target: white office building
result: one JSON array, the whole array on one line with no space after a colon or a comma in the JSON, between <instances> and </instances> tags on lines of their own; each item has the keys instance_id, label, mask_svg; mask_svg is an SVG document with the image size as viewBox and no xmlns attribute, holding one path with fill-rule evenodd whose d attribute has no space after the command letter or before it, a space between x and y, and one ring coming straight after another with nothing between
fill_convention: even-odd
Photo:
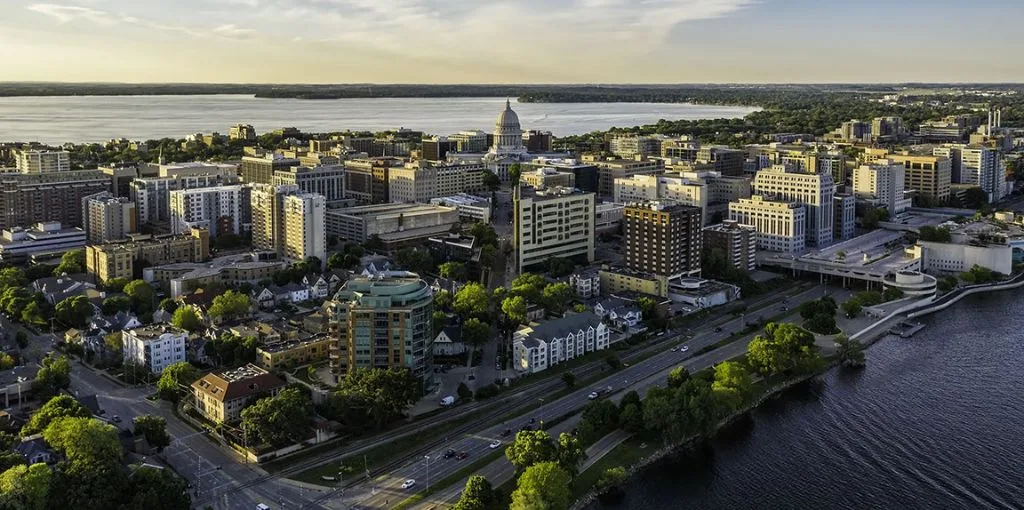
<instances>
[{"instance_id":1,"label":"white office building","mask_svg":"<svg viewBox=\"0 0 1024 510\"><path fill-rule=\"evenodd\" d=\"M952 162L951 182L955 184L965 184L979 187L988 194L990 202L994 202L1004 197L1007 192L1005 173L1005 168L997 150L986 147L957 144L948 144L933 149L933 155L949 157Z\"/></svg>"},{"instance_id":2,"label":"white office building","mask_svg":"<svg viewBox=\"0 0 1024 510\"><path fill-rule=\"evenodd\" d=\"M186 346L188 334L185 330L167 325L151 325L123 331L122 336L123 360L132 363L145 367L154 374L159 374L167 367L175 363L186 361Z\"/></svg>"},{"instance_id":3,"label":"white office building","mask_svg":"<svg viewBox=\"0 0 1024 510\"><path fill-rule=\"evenodd\" d=\"M821 247L831 244L833 240L833 232L835 184L831 175L821 174L812 174L792 172L783 165L775 165L757 172L752 188L755 194L776 201L797 203L805 207L806 235L807 244ZM730 216L732 210L730 204Z\"/></svg>"},{"instance_id":4,"label":"white office building","mask_svg":"<svg viewBox=\"0 0 1024 510\"><path fill-rule=\"evenodd\" d=\"M66 151L32 150L15 151L15 158L16 166L19 172L29 174L35 174L71 171L70 153Z\"/></svg>"},{"instance_id":5,"label":"white office building","mask_svg":"<svg viewBox=\"0 0 1024 510\"><path fill-rule=\"evenodd\" d=\"M854 170L852 181L853 190L857 198L863 200L873 201L878 205L887 209L891 216L899 214L910 208L912 200L905 194L905 167L890 160L879 160L867 165L862 165Z\"/></svg>"},{"instance_id":6,"label":"white office building","mask_svg":"<svg viewBox=\"0 0 1024 510\"><path fill-rule=\"evenodd\" d=\"M545 264L552 257L573 258L588 262L594 261L594 247L595 195L574 189L558 187L539 190L524 186L514 188L514 234L519 272L530 266Z\"/></svg>"},{"instance_id":7,"label":"white office building","mask_svg":"<svg viewBox=\"0 0 1024 510\"><path fill-rule=\"evenodd\" d=\"M806 248L806 207L796 202L774 201L755 194L751 199L742 199L729 203L729 219L743 225L754 228L757 233L758 248L769 251L788 253L798 253Z\"/></svg>"},{"instance_id":8,"label":"white office building","mask_svg":"<svg viewBox=\"0 0 1024 510\"><path fill-rule=\"evenodd\" d=\"M390 167L388 174L388 190L390 201L398 203L426 203L437 196L438 186L437 169L428 164L418 162L416 163L407 163L401 167Z\"/></svg>"},{"instance_id":9,"label":"white office building","mask_svg":"<svg viewBox=\"0 0 1024 510\"><path fill-rule=\"evenodd\" d=\"M464 193L460 193L455 195L429 199L429 204L451 207L455 207L458 212L459 220L465 222L490 223L491 217L491 204L489 199Z\"/></svg>"},{"instance_id":10,"label":"white office building","mask_svg":"<svg viewBox=\"0 0 1024 510\"><path fill-rule=\"evenodd\" d=\"M242 185L231 185L170 191L170 216L172 233L179 234L190 232L192 228L201 228L208 229L212 238L222 234L239 234L249 229L251 223L250 188Z\"/></svg>"},{"instance_id":11,"label":"white office building","mask_svg":"<svg viewBox=\"0 0 1024 510\"><path fill-rule=\"evenodd\" d=\"M701 209L703 223L708 220L707 209L709 196L707 184L703 180L661 175L633 175L625 178L615 178L613 195L615 203L654 202L672 203L697 207Z\"/></svg>"}]
</instances>

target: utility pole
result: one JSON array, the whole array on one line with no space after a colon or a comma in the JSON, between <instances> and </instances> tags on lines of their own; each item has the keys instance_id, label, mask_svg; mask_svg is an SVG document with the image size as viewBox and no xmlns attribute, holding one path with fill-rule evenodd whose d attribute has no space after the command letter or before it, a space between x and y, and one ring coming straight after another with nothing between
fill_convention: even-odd
<instances>
[{"instance_id":1,"label":"utility pole","mask_svg":"<svg viewBox=\"0 0 1024 510\"><path fill-rule=\"evenodd\" d=\"M429 469L430 460L430 456L429 455L425 455L424 457L426 465L426 487L429 491L430 484Z\"/></svg>"}]
</instances>

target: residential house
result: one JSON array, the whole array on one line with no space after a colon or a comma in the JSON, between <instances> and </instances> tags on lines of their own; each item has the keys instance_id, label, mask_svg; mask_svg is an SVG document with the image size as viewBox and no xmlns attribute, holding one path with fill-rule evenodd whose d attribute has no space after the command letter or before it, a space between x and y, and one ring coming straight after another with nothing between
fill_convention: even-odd
<instances>
[{"instance_id":1,"label":"residential house","mask_svg":"<svg viewBox=\"0 0 1024 510\"><path fill-rule=\"evenodd\" d=\"M341 278L337 274L331 273L327 273L320 275L308 275L304 276L301 284L307 288L309 299L327 299L331 294L331 292L335 290L343 283Z\"/></svg>"},{"instance_id":2,"label":"residential house","mask_svg":"<svg viewBox=\"0 0 1024 510\"><path fill-rule=\"evenodd\" d=\"M304 285L292 282L282 286L275 285L271 285L258 290L254 290L252 297L258 307L265 310L272 309L282 304L288 303L292 304L310 300L310 289Z\"/></svg>"},{"instance_id":3,"label":"residential house","mask_svg":"<svg viewBox=\"0 0 1024 510\"><path fill-rule=\"evenodd\" d=\"M33 290L42 294L47 302L54 305L67 298L80 295L84 295L91 300L102 300L105 296L103 292L98 291L91 275L82 273L78 274L64 275L37 279L32 284Z\"/></svg>"},{"instance_id":4,"label":"residential house","mask_svg":"<svg viewBox=\"0 0 1024 510\"><path fill-rule=\"evenodd\" d=\"M433 351L435 356L455 356L460 355L466 352L468 348L461 340L462 327L461 320L456 314L449 317L449 322L435 338L433 344Z\"/></svg>"},{"instance_id":5,"label":"residential house","mask_svg":"<svg viewBox=\"0 0 1024 510\"><path fill-rule=\"evenodd\" d=\"M643 317L640 309L635 302L618 297L613 296L595 304L594 309L594 313L610 323L616 328L620 330L626 330L637 327L642 325Z\"/></svg>"},{"instance_id":6,"label":"residential house","mask_svg":"<svg viewBox=\"0 0 1024 510\"><path fill-rule=\"evenodd\" d=\"M599 270L595 268L592 268L573 273L569 278L569 284L573 288L580 299L590 299L599 297L601 293L600 276Z\"/></svg>"},{"instance_id":7,"label":"residential house","mask_svg":"<svg viewBox=\"0 0 1024 510\"><path fill-rule=\"evenodd\" d=\"M515 333L513 348L514 370L524 373L534 373L591 352L607 349L611 343L609 329L597 314L589 312L569 314L562 318L543 322L524 327Z\"/></svg>"},{"instance_id":8,"label":"residential house","mask_svg":"<svg viewBox=\"0 0 1024 510\"><path fill-rule=\"evenodd\" d=\"M286 385L284 380L262 368L251 364L234 369L208 373L191 385L195 408L203 417L217 424L234 422L240 419L242 410L257 399L266 396L273 396L280 392Z\"/></svg>"},{"instance_id":9,"label":"residential house","mask_svg":"<svg viewBox=\"0 0 1024 510\"><path fill-rule=\"evenodd\" d=\"M24 457L29 465L38 463L51 464L56 463L59 459L58 455L48 444L41 434L36 434L22 438L20 443L13 445L13 451Z\"/></svg>"}]
</instances>

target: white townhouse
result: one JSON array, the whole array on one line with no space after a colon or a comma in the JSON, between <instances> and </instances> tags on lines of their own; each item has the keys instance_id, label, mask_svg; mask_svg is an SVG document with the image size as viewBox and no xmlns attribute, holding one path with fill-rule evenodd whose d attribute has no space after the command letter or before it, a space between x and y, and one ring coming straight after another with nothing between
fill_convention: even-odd
<instances>
[{"instance_id":1,"label":"white townhouse","mask_svg":"<svg viewBox=\"0 0 1024 510\"><path fill-rule=\"evenodd\" d=\"M522 373L535 373L590 352L607 349L610 344L610 332L599 316L586 311L586 313L571 314L559 319L547 321L517 330L513 348L514 369Z\"/></svg>"}]
</instances>

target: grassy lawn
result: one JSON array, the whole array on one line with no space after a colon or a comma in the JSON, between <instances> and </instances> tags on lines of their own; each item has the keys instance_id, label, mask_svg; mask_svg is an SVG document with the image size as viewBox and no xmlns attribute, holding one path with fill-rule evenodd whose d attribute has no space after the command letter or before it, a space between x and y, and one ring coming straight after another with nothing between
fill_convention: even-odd
<instances>
[{"instance_id":1,"label":"grassy lawn","mask_svg":"<svg viewBox=\"0 0 1024 510\"><path fill-rule=\"evenodd\" d=\"M393 506L391 510L400 510L410 507L423 500L434 493L447 489L448 487L475 473L492 462L504 456L504 450L497 450L477 459L472 463L436 482L431 484L431 487L412 496L404 500Z\"/></svg>"},{"instance_id":2,"label":"grassy lawn","mask_svg":"<svg viewBox=\"0 0 1024 510\"><path fill-rule=\"evenodd\" d=\"M627 440L612 450L584 472L579 474L572 484L573 498L575 500L580 498L590 490L606 469L614 467L621 466L627 469L655 451L661 446L661 441L657 437L637 435Z\"/></svg>"}]
</instances>

